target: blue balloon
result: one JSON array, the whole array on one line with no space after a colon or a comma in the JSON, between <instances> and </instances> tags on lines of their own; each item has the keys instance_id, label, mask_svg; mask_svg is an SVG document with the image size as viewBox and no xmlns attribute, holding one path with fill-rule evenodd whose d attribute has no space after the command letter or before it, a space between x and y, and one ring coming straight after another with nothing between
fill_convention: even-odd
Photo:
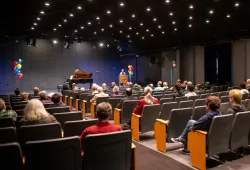
<instances>
[{"instance_id":1,"label":"blue balloon","mask_svg":"<svg viewBox=\"0 0 250 170\"><path fill-rule=\"evenodd\" d=\"M19 59L18 62L20 65L22 63L22 59Z\"/></svg>"}]
</instances>

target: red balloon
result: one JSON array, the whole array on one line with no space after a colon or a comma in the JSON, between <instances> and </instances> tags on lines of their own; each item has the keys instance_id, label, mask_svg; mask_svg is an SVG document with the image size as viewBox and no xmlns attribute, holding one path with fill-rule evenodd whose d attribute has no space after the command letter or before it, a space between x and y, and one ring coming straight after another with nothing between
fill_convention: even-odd
<instances>
[{"instance_id":1,"label":"red balloon","mask_svg":"<svg viewBox=\"0 0 250 170\"><path fill-rule=\"evenodd\" d=\"M13 63L14 65L15 68L18 64L18 62L16 61Z\"/></svg>"},{"instance_id":2,"label":"red balloon","mask_svg":"<svg viewBox=\"0 0 250 170\"><path fill-rule=\"evenodd\" d=\"M20 80L23 76L23 74L21 72L19 75L18 73L18 77Z\"/></svg>"}]
</instances>

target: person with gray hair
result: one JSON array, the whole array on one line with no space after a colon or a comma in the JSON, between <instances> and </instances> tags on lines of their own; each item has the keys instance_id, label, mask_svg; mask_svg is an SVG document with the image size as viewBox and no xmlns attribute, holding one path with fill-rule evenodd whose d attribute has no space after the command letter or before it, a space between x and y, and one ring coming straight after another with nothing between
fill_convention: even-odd
<instances>
[{"instance_id":1,"label":"person with gray hair","mask_svg":"<svg viewBox=\"0 0 250 170\"><path fill-rule=\"evenodd\" d=\"M143 107L146 105L158 104L159 103L157 98L154 98L152 95L153 90L152 89L151 87L145 87L144 90L144 95L145 95L143 99L139 100L138 104L135 109L134 112L134 114L141 115L142 113Z\"/></svg>"},{"instance_id":2,"label":"person with gray hair","mask_svg":"<svg viewBox=\"0 0 250 170\"><path fill-rule=\"evenodd\" d=\"M113 91L113 95L112 93L111 96L119 96L119 87L117 86L115 86L112 91Z\"/></svg>"},{"instance_id":3,"label":"person with gray hair","mask_svg":"<svg viewBox=\"0 0 250 170\"><path fill-rule=\"evenodd\" d=\"M5 100L4 102L4 100L0 98L0 118L11 118L15 121L16 121L17 113L15 111L11 110L6 110Z\"/></svg>"},{"instance_id":4,"label":"person with gray hair","mask_svg":"<svg viewBox=\"0 0 250 170\"><path fill-rule=\"evenodd\" d=\"M43 103L52 103L52 101L47 99L46 93L47 95L46 91L42 91L39 93L40 97L40 101Z\"/></svg>"},{"instance_id":5,"label":"person with gray hair","mask_svg":"<svg viewBox=\"0 0 250 170\"><path fill-rule=\"evenodd\" d=\"M103 91L102 87L98 87L97 90L98 94L94 94L96 95L90 100L91 103L95 103L97 98L100 97L108 97L108 94L105 94Z\"/></svg>"},{"instance_id":6,"label":"person with gray hair","mask_svg":"<svg viewBox=\"0 0 250 170\"><path fill-rule=\"evenodd\" d=\"M98 119L98 123L96 125L89 127L84 130L80 136L82 145L83 148L84 144L84 140L87 135L92 134L109 133L111 132L122 131L121 127L117 125L110 124L108 120L110 117L112 113L112 107L109 103L105 102L101 102L103 103L98 104L96 108L97 115Z\"/></svg>"}]
</instances>

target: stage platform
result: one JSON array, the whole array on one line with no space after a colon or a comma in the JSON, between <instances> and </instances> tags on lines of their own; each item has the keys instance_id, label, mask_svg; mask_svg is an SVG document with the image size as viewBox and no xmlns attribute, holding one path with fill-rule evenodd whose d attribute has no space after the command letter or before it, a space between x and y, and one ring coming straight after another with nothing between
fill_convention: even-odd
<instances>
[{"instance_id":1,"label":"stage platform","mask_svg":"<svg viewBox=\"0 0 250 170\"><path fill-rule=\"evenodd\" d=\"M154 132L150 132L144 134L140 136L140 142L133 141L136 146L136 170L168 170L166 169L175 170L195 170L197 169L191 166L191 162L190 155L186 155L182 154L178 151L182 146L182 144L177 143L167 143L167 152L165 153L156 150L156 142L153 136ZM240 158L235 156L235 154L227 154L227 160L224 164L215 159L207 159L207 169L210 170L250 170L250 153L248 148L244 157Z\"/></svg>"}]
</instances>

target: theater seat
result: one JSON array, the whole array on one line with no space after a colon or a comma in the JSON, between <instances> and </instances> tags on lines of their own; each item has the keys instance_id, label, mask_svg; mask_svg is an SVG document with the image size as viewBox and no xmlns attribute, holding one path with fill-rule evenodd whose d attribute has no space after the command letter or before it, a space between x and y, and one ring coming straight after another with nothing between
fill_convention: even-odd
<instances>
[{"instance_id":1,"label":"theater seat","mask_svg":"<svg viewBox=\"0 0 250 170\"><path fill-rule=\"evenodd\" d=\"M0 127L15 127L15 124L13 119L11 118L7 118L4 117L0 118Z\"/></svg>"},{"instance_id":2,"label":"theater seat","mask_svg":"<svg viewBox=\"0 0 250 170\"><path fill-rule=\"evenodd\" d=\"M108 102L112 107L112 114L110 119L114 119L114 113L116 106L120 103L121 99L122 98L109 98Z\"/></svg>"},{"instance_id":3,"label":"theater seat","mask_svg":"<svg viewBox=\"0 0 250 170\"><path fill-rule=\"evenodd\" d=\"M78 137L71 137L67 138L56 139L37 141L27 142L25 145L26 154L25 157L25 169L28 170L82 170L81 151L80 138Z\"/></svg>"},{"instance_id":4,"label":"theater seat","mask_svg":"<svg viewBox=\"0 0 250 170\"><path fill-rule=\"evenodd\" d=\"M99 97L96 99L96 103L91 103L91 109L90 107L91 113L91 118L94 119L95 119L96 115L95 117L96 110L96 106L101 103L104 102L108 102L108 101L110 97Z\"/></svg>"},{"instance_id":5,"label":"theater seat","mask_svg":"<svg viewBox=\"0 0 250 170\"><path fill-rule=\"evenodd\" d=\"M167 120L169 120L170 114L172 110L173 109L177 109L178 107L178 103L176 102L171 102L169 103L165 103L162 105L159 118L166 121Z\"/></svg>"},{"instance_id":6,"label":"theater seat","mask_svg":"<svg viewBox=\"0 0 250 170\"><path fill-rule=\"evenodd\" d=\"M221 96L221 103L228 103L229 101L229 96Z\"/></svg>"},{"instance_id":7,"label":"theater seat","mask_svg":"<svg viewBox=\"0 0 250 170\"><path fill-rule=\"evenodd\" d=\"M206 94L202 94L200 95L200 99L204 99L208 97L209 95L209 93L204 93Z\"/></svg>"},{"instance_id":8,"label":"theater seat","mask_svg":"<svg viewBox=\"0 0 250 170\"><path fill-rule=\"evenodd\" d=\"M52 115L55 113L59 113L70 112L70 108L68 107L55 107L51 108L46 108L47 112L51 114Z\"/></svg>"},{"instance_id":9,"label":"theater seat","mask_svg":"<svg viewBox=\"0 0 250 170\"><path fill-rule=\"evenodd\" d=\"M187 99L187 97L185 96L181 97L177 97L175 98L175 102L180 103L182 101L186 101Z\"/></svg>"},{"instance_id":10,"label":"theater seat","mask_svg":"<svg viewBox=\"0 0 250 170\"><path fill-rule=\"evenodd\" d=\"M64 123L67 121L72 121L81 120L83 119L82 116L81 112L66 112L64 113L55 113L54 116L61 125L62 129L64 129Z\"/></svg>"},{"instance_id":11,"label":"theater seat","mask_svg":"<svg viewBox=\"0 0 250 170\"><path fill-rule=\"evenodd\" d=\"M193 107L201 106L205 106L206 105L205 102L206 99L196 99L194 102L194 106Z\"/></svg>"},{"instance_id":12,"label":"theater seat","mask_svg":"<svg viewBox=\"0 0 250 170\"><path fill-rule=\"evenodd\" d=\"M200 96L196 95L198 96L190 96L189 95L188 100L193 100L194 101L200 98Z\"/></svg>"},{"instance_id":13,"label":"theater seat","mask_svg":"<svg viewBox=\"0 0 250 170\"><path fill-rule=\"evenodd\" d=\"M232 124L234 117L232 114L228 115L217 116L213 118L209 131L208 135L207 132L203 131L196 130L196 131L189 132L188 137L188 149L190 150L191 154L191 165L201 170L206 170L206 152L208 157L211 157L218 154L223 153L227 153L229 148L229 143L230 135L232 128Z\"/></svg>"},{"instance_id":14,"label":"theater seat","mask_svg":"<svg viewBox=\"0 0 250 170\"><path fill-rule=\"evenodd\" d=\"M14 127L7 127L3 128L0 128L0 144L8 143L17 142L17 138L16 131Z\"/></svg>"},{"instance_id":15,"label":"theater seat","mask_svg":"<svg viewBox=\"0 0 250 170\"><path fill-rule=\"evenodd\" d=\"M224 114L222 115L226 114L227 111L229 107L229 103L221 103L220 106L219 110L221 114Z\"/></svg>"},{"instance_id":16,"label":"theater seat","mask_svg":"<svg viewBox=\"0 0 250 170\"><path fill-rule=\"evenodd\" d=\"M10 143L6 144L0 144L0 169L3 170L24 170L24 167L22 161L22 155L20 147L18 143Z\"/></svg>"},{"instance_id":17,"label":"theater seat","mask_svg":"<svg viewBox=\"0 0 250 170\"><path fill-rule=\"evenodd\" d=\"M173 102L173 98L161 98L160 100L160 104L161 106L165 103Z\"/></svg>"},{"instance_id":18,"label":"theater seat","mask_svg":"<svg viewBox=\"0 0 250 170\"><path fill-rule=\"evenodd\" d=\"M127 130L129 131L124 131L109 133L92 135L88 135L85 140L84 145L84 169L87 170L91 169L92 170L99 170L103 169L108 170L128 170L130 169L131 161L131 156L132 152L131 145L132 141L131 136L131 131ZM95 161L98 160L98 163Z\"/></svg>"},{"instance_id":19,"label":"theater seat","mask_svg":"<svg viewBox=\"0 0 250 170\"><path fill-rule=\"evenodd\" d=\"M193 110L193 114L192 117L193 120L198 120L207 113L207 106L197 106L199 107L195 107Z\"/></svg>"},{"instance_id":20,"label":"theater seat","mask_svg":"<svg viewBox=\"0 0 250 170\"><path fill-rule=\"evenodd\" d=\"M185 101L180 101L179 106L179 108L192 108L194 104L194 101L192 100L189 100Z\"/></svg>"}]
</instances>

